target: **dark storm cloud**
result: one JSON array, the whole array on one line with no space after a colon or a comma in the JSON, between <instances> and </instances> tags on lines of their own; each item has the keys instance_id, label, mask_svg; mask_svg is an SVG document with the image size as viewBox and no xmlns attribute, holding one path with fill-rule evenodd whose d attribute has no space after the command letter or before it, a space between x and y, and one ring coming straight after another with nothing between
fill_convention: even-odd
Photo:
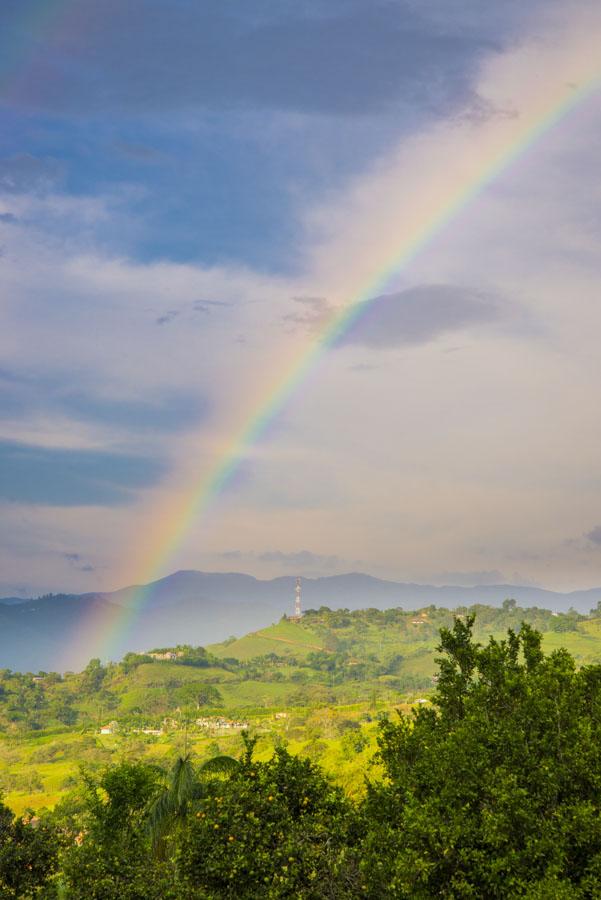
<instances>
[{"instance_id":1,"label":"dark storm cloud","mask_svg":"<svg viewBox=\"0 0 601 900\"><path fill-rule=\"evenodd\" d=\"M199 4L150 0L103 0L82 0L70 9L68 26L48 31L25 76L11 86L11 101L50 111L90 113L112 109L147 110L195 106L221 110L229 108L267 108L316 113L359 115L376 112L399 100L438 106L468 92L469 77L483 49L490 49L497 36L460 28L451 14L432 24L413 5L375 0L369 3L352 0L322 0L305 4L280 4L267 0L250 0L242 4L228 4L218 0ZM7 47L20 41L24 3L9 2L1 15Z\"/></svg>"},{"instance_id":2,"label":"dark storm cloud","mask_svg":"<svg viewBox=\"0 0 601 900\"><path fill-rule=\"evenodd\" d=\"M5 441L0 441L0 500L25 504L60 506L76 506L89 505L110 506L126 504L134 499L136 490L155 484L164 472L164 465L159 460L140 456L116 454L100 451L41 447Z\"/></svg>"},{"instance_id":3,"label":"dark storm cloud","mask_svg":"<svg viewBox=\"0 0 601 900\"><path fill-rule=\"evenodd\" d=\"M426 343L445 333L468 326L492 322L499 317L499 305L496 299L472 289L441 284L437 285L421 285L396 293L382 295L373 299L364 313L338 341L338 346L353 345L375 348L385 348Z\"/></svg>"}]
</instances>

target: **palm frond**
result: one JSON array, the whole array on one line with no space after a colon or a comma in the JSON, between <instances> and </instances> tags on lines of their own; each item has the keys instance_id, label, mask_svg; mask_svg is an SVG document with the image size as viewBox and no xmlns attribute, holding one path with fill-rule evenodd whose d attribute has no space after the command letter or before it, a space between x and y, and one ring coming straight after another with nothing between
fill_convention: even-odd
<instances>
[{"instance_id":1,"label":"palm frond","mask_svg":"<svg viewBox=\"0 0 601 900\"><path fill-rule=\"evenodd\" d=\"M199 775L212 774L232 774L238 770L240 766L240 762L236 759L227 755L220 755L207 760L199 766Z\"/></svg>"},{"instance_id":2,"label":"palm frond","mask_svg":"<svg viewBox=\"0 0 601 900\"><path fill-rule=\"evenodd\" d=\"M151 838L155 851L159 848L165 836L173 826L176 820L181 818L185 815L189 802L195 797L196 778L194 768L189 755L177 758L168 776L167 782L148 808L146 826Z\"/></svg>"}]
</instances>

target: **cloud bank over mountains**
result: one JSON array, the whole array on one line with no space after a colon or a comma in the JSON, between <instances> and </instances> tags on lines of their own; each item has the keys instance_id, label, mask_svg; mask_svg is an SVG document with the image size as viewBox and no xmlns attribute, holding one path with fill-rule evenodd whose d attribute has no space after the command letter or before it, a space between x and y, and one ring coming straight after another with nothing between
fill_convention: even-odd
<instances>
[{"instance_id":1,"label":"cloud bank over mountains","mask_svg":"<svg viewBox=\"0 0 601 900\"><path fill-rule=\"evenodd\" d=\"M374 301L322 360L250 451L239 475L191 530L168 567L217 567L234 546L259 575L277 574L285 563L307 572L355 559L382 576L409 580L447 573L515 572L553 588L585 586L601 580L598 543L601 425L593 414L601 384L598 364L599 96L593 95L480 194L385 285L369 289L451 191L497 155L540 106L587 76L601 29L593 4L508 5L484 13L479 3L402 4L311 3L302 11L251 2L237 15L215 4L201 22L191 6L158 4L142 18L142 4L114 4L113 17L84 2L67 27L48 36L1 98L11 135L0 161L0 461L0 565L5 583L37 589L103 589L142 578L166 539L167 509L177 508L346 303L369 296ZM7 36L20 34L18 4L2 14ZM211 43L210 53L198 53L200 39ZM160 54L148 52L162 33Z\"/></svg>"}]
</instances>

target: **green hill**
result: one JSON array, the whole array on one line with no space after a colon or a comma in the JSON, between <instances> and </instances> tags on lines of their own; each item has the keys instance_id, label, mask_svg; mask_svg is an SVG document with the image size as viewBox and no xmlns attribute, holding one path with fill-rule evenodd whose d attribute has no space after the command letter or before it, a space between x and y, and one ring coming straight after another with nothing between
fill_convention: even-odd
<instances>
[{"instance_id":1,"label":"green hill","mask_svg":"<svg viewBox=\"0 0 601 900\"><path fill-rule=\"evenodd\" d=\"M273 653L285 657L295 657L304 656L313 650L323 650L323 638L313 629L308 621L295 622L283 618L279 623L249 634L242 638L223 642L219 644L210 645L208 649L217 657L223 659L229 657L244 661L267 654Z\"/></svg>"},{"instance_id":2,"label":"green hill","mask_svg":"<svg viewBox=\"0 0 601 900\"><path fill-rule=\"evenodd\" d=\"M431 606L418 611L391 610L308 610L300 622L284 619L265 629L203 649L184 646L163 648L144 654L127 654L121 662L104 665L94 659L78 674L0 672L0 787L16 810L53 804L71 785L80 765L93 769L125 755L163 761L185 745L202 758L220 752L238 752L243 725L259 737L259 753L268 757L282 741L292 750L319 760L351 792L362 789L362 764L372 747L378 716L427 698L432 689L439 628L452 625L453 615L466 616L467 607L451 611ZM476 615L475 637L484 642L490 634L501 637L524 620L542 632L545 651L565 646L580 665L601 661L601 617L571 612L559 615L539 608L521 609L508 600L502 608L479 606L470 608Z\"/></svg>"}]
</instances>

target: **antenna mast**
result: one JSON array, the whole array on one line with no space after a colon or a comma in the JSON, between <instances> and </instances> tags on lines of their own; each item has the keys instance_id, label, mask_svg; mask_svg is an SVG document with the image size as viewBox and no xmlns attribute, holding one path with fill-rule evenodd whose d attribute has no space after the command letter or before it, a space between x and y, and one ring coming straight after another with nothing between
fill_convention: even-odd
<instances>
[{"instance_id":1,"label":"antenna mast","mask_svg":"<svg viewBox=\"0 0 601 900\"><path fill-rule=\"evenodd\" d=\"M295 592L294 617L295 620L300 620L302 615L301 608L301 578L297 576L296 581Z\"/></svg>"}]
</instances>

